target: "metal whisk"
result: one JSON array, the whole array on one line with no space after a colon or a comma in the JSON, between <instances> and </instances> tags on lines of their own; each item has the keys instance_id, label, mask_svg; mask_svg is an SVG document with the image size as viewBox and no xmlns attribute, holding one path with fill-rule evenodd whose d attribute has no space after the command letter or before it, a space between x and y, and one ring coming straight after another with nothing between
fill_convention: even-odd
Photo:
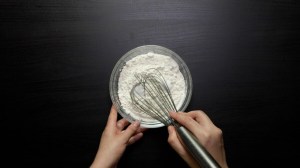
<instances>
[{"instance_id":1,"label":"metal whisk","mask_svg":"<svg viewBox=\"0 0 300 168\"><path fill-rule=\"evenodd\" d=\"M130 94L131 96L132 102L141 112L146 114L164 124L165 126L172 125L176 128L176 130L182 141L195 159L202 168L221 168L219 164L215 160L206 150L196 138L195 136L177 122L172 119L168 113L172 111L177 112L177 109L173 99L169 88L163 76L158 70L154 70L154 72L147 73L143 73L135 74L136 79L137 77L138 82L131 90Z\"/></svg>"}]
</instances>

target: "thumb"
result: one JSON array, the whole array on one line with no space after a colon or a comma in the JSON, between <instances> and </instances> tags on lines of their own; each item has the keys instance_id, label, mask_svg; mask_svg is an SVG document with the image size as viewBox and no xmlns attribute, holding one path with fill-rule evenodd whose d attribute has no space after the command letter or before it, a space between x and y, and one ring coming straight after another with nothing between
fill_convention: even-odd
<instances>
[{"instance_id":1,"label":"thumb","mask_svg":"<svg viewBox=\"0 0 300 168\"><path fill-rule=\"evenodd\" d=\"M175 150L176 151L178 152L183 150L182 146L177 136L176 130L175 130L174 126L168 126L168 131L169 135L168 138L168 142Z\"/></svg>"}]
</instances>

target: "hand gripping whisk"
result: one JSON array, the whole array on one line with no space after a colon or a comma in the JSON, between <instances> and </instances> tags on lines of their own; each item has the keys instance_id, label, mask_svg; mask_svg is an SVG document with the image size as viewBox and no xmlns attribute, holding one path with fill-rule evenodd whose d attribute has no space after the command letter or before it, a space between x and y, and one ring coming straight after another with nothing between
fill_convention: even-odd
<instances>
[{"instance_id":1,"label":"hand gripping whisk","mask_svg":"<svg viewBox=\"0 0 300 168\"><path fill-rule=\"evenodd\" d=\"M170 111L178 112L177 111L175 104L171 95L170 90L165 80L160 72L156 70L157 73L145 73L135 74L136 79L137 77L138 83L134 85L130 93L133 104L142 112L159 121L165 125L165 126L172 125L175 127L178 134L180 138L187 148L191 154L202 168L221 168L219 164L215 160L207 151L195 137L195 136L182 126L171 118L169 114Z\"/></svg>"}]
</instances>

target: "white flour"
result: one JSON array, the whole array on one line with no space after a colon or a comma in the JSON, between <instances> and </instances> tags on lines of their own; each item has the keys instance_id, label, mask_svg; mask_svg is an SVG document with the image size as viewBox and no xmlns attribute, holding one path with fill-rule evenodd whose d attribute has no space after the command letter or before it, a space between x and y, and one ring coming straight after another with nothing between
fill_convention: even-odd
<instances>
[{"instance_id":1,"label":"white flour","mask_svg":"<svg viewBox=\"0 0 300 168\"><path fill-rule=\"evenodd\" d=\"M171 92L175 104L178 110L180 108L186 95L186 88L184 78L182 74L179 69L178 65L171 57L150 52L150 53L145 54L137 56L126 62L126 64L121 71L118 83L118 94L121 105L126 112L130 114L133 118L137 120L148 121L156 121L147 115L141 112L133 105L131 101L130 92L133 86L138 82L134 75L136 73L146 72L154 68L158 69L161 73L167 82Z\"/></svg>"}]
</instances>

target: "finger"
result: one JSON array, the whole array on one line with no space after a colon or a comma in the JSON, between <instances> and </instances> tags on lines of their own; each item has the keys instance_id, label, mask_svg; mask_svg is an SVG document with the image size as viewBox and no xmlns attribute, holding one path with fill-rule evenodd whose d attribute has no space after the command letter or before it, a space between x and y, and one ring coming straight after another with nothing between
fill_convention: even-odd
<instances>
[{"instance_id":1,"label":"finger","mask_svg":"<svg viewBox=\"0 0 300 168\"><path fill-rule=\"evenodd\" d=\"M122 130L131 123L124 118L122 120L121 118L118 122L117 120L117 125L118 129Z\"/></svg>"},{"instance_id":2,"label":"finger","mask_svg":"<svg viewBox=\"0 0 300 168\"><path fill-rule=\"evenodd\" d=\"M107 123L108 126L114 128L116 124L117 118L117 111L115 107L116 106L112 106L110 112Z\"/></svg>"},{"instance_id":3,"label":"finger","mask_svg":"<svg viewBox=\"0 0 300 168\"><path fill-rule=\"evenodd\" d=\"M201 143L202 144L206 144L209 142L207 141L211 139L212 134L216 127L212 124L208 124L206 125L200 124L197 122L191 117L187 114L179 113L172 114L174 113L170 113L171 117L172 117L177 121L183 126L189 130L193 135L197 137L197 138ZM207 120L206 122L208 122Z\"/></svg>"},{"instance_id":4,"label":"finger","mask_svg":"<svg viewBox=\"0 0 300 168\"><path fill-rule=\"evenodd\" d=\"M131 138L129 137L132 137L136 132L139 128L140 124L140 123L139 121L135 121L129 125L126 129L125 131L124 129L123 135L126 142Z\"/></svg>"},{"instance_id":5,"label":"finger","mask_svg":"<svg viewBox=\"0 0 300 168\"><path fill-rule=\"evenodd\" d=\"M193 133L193 134L197 134L201 133L202 130L203 132L203 128L192 118L186 115L181 113L171 112L170 111L170 116L178 122L183 126Z\"/></svg>"},{"instance_id":6,"label":"finger","mask_svg":"<svg viewBox=\"0 0 300 168\"><path fill-rule=\"evenodd\" d=\"M143 137L143 133L139 133L135 135L128 140L128 145L130 145L134 143Z\"/></svg>"},{"instance_id":7,"label":"finger","mask_svg":"<svg viewBox=\"0 0 300 168\"><path fill-rule=\"evenodd\" d=\"M209 117L202 111L198 110L196 111L191 111L187 113L186 114L194 119L200 124L205 125L209 125L213 124Z\"/></svg>"},{"instance_id":8,"label":"finger","mask_svg":"<svg viewBox=\"0 0 300 168\"><path fill-rule=\"evenodd\" d=\"M168 142L171 146L178 154L182 155L186 154L186 151L178 138L176 131L174 127L175 126L168 126L168 134L169 132Z\"/></svg>"},{"instance_id":9,"label":"finger","mask_svg":"<svg viewBox=\"0 0 300 168\"><path fill-rule=\"evenodd\" d=\"M147 128L140 127L137 131L138 133L143 132L149 129Z\"/></svg>"}]
</instances>

